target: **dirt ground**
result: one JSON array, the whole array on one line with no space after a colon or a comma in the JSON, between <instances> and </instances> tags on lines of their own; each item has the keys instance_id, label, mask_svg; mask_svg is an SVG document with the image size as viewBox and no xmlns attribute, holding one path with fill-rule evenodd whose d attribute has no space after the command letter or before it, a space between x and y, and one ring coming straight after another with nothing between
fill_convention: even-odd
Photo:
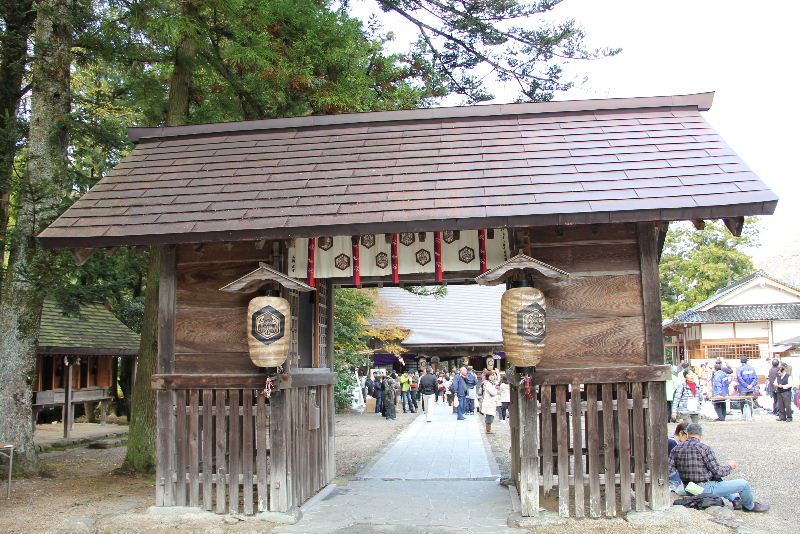
<instances>
[{"instance_id":1,"label":"dirt ground","mask_svg":"<svg viewBox=\"0 0 800 534\"><path fill-rule=\"evenodd\" d=\"M274 525L266 522L239 521L234 518L187 515L159 518L146 513L154 500L154 477L121 475L115 473L125 456L125 447L98 449L78 447L39 454L48 471L48 476L13 480L11 501L5 499L5 486L0 487L0 534L75 533L151 533L156 534L183 533L231 534L249 532L268 532ZM342 414L336 416L336 447L337 477L345 477L357 470L413 420L414 414L399 413L396 421L388 421L376 414Z\"/></svg>"},{"instance_id":2,"label":"dirt ground","mask_svg":"<svg viewBox=\"0 0 800 534\"><path fill-rule=\"evenodd\" d=\"M42 453L41 457L49 472L49 477L14 480L11 500L0 497L0 533L16 534L61 533L144 533L161 534L176 533L231 534L270 531L274 525L263 521L241 521L229 516L187 514L182 516L157 517L147 513L154 500L154 478L147 476L132 477L115 473L124 456L125 448L91 449L81 447ZM747 527L770 532L795 532L800 505L793 490L800 465L800 423L780 423L763 414L759 420L749 423L733 420L724 423L710 422L705 424L707 442L715 448L722 461L737 460L741 464L734 476L751 481L757 499L774 506L768 514L735 514ZM388 421L375 414L344 414L336 416L337 478L346 479L366 464L414 419L415 415L399 413L397 421ZM510 429L508 424L496 421L490 440L502 474L510 471ZM654 534L667 531L653 526L638 526L616 520L581 524L580 532L606 532L623 533L634 527L634 531ZM573 532L570 527L551 527L548 532Z\"/></svg>"}]
</instances>

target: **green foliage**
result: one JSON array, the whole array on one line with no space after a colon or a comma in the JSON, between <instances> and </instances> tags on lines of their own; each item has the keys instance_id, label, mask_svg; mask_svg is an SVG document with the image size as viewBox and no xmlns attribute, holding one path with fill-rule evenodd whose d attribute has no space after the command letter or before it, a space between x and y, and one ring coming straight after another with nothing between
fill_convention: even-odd
<instances>
[{"instance_id":1,"label":"green foliage","mask_svg":"<svg viewBox=\"0 0 800 534\"><path fill-rule=\"evenodd\" d=\"M344 288L335 290L334 301L334 320L336 326L334 330L334 342L335 356L334 369L338 376L338 380L334 392L337 409L345 409L350 407L352 399L352 391L356 384L354 373L356 369L370 364L369 336L366 319L372 315L375 305L376 291L369 289L350 289Z\"/></svg>"},{"instance_id":2,"label":"green foliage","mask_svg":"<svg viewBox=\"0 0 800 534\"><path fill-rule=\"evenodd\" d=\"M722 223L718 221L707 222L704 230L698 232L690 223L677 223L671 225L666 238L660 266L662 315L665 319L674 317L712 296L715 292L736 280L753 272L754 268L752 259L743 249L757 245L758 239L757 218L748 218L745 223L744 231L742 237L737 238L731 235Z\"/></svg>"}]
</instances>

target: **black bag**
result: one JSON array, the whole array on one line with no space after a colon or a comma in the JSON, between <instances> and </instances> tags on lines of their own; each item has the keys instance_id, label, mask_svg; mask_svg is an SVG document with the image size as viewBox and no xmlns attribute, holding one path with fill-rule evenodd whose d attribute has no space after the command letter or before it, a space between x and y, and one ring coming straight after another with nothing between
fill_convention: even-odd
<instances>
[{"instance_id":1,"label":"black bag","mask_svg":"<svg viewBox=\"0 0 800 534\"><path fill-rule=\"evenodd\" d=\"M724 506L724 502L722 498L708 494L701 494L694 496L688 496L680 498L674 501L672 505L678 505L690 508L701 510L714 506Z\"/></svg>"}]
</instances>

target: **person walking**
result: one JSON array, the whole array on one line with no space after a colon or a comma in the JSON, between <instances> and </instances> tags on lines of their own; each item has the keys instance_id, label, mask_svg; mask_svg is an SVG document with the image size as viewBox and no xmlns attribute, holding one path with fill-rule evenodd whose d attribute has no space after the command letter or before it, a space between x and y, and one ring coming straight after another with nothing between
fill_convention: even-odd
<instances>
[{"instance_id":1,"label":"person walking","mask_svg":"<svg viewBox=\"0 0 800 534\"><path fill-rule=\"evenodd\" d=\"M729 396L729 386L731 382L730 376L722 368L721 363L716 363L714 367L715 370L712 376L712 397L715 397L712 402L719 421L725 421L727 412L726 399L717 397L725 397Z\"/></svg>"},{"instance_id":2,"label":"person walking","mask_svg":"<svg viewBox=\"0 0 800 534\"><path fill-rule=\"evenodd\" d=\"M709 494L730 499L735 508L747 512L765 512L771 509L769 505L755 501L751 486L746 480L740 479L726 481L722 480L738 467L738 463L734 461L724 466L720 464L712 448L703 442L703 427L698 423L691 423L686 427L687 439L673 448L669 457L669 473L678 472L683 483L687 485L691 482L703 488L703 494ZM733 494L738 494L739 498L732 498Z\"/></svg>"},{"instance_id":3,"label":"person walking","mask_svg":"<svg viewBox=\"0 0 800 534\"><path fill-rule=\"evenodd\" d=\"M785 366L781 365L778 369L778 374L774 382L774 386L776 391L777 403L777 408L776 413L778 421L783 421L792 422L792 384L791 377Z\"/></svg>"},{"instance_id":4,"label":"person walking","mask_svg":"<svg viewBox=\"0 0 800 534\"><path fill-rule=\"evenodd\" d=\"M502 376L499 388L499 400L500 404L499 409L500 421L506 421L507 417L507 411L510 405L511 397L510 383L509 384L506 376Z\"/></svg>"},{"instance_id":5,"label":"person walking","mask_svg":"<svg viewBox=\"0 0 800 534\"><path fill-rule=\"evenodd\" d=\"M699 423L703 397L702 389L698 382L698 377L691 367L684 370L683 374L685 382L678 387L673 404L672 416L673 420L677 421L679 417L687 423L691 422L695 423Z\"/></svg>"},{"instance_id":6,"label":"person walking","mask_svg":"<svg viewBox=\"0 0 800 534\"><path fill-rule=\"evenodd\" d=\"M484 379L482 384L483 390L481 401L481 410L484 415L487 434L493 434L492 430L492 426L497 409L498 393L494 382L495 376L492 372L487 370L484 374Z\"/></svg>"},{"instance_id":7,"label":"person walking","mask_svg":"<svg viewBox=\"0 0 800 534\"><path fill-rule=\"evenodd\" d=\"M432 412L436 397L438 386L438 382L436 376L434 375L432 367L428 367L425 375L420 378L419 383L419 390L422 397L423 408L427 422L432 422Z\"/></svg>"},{"instance_id":8,"label":"person walking","mask_svg":"<svg viewBox=\"0 0 800 534\"><path fill-rule=\"evenodd\" d=\"M376 399L375 413L383 413L383 399L384 381L382 376L377 376L373 383L373 394Z\"/></svg>"},{"instance_id":9,"label":"person walking","mask_svg":"<svg viewBox=\"0 0 800 534\"><path fill-rule=\"evenodd\" d=\"M465 413L467 398L467 393L468 389L466 380L467 374L467 367L461 367L459 373L454 377L451 385L451 389L454 395L454 402L457 402L456 412L457 414L457 420L465 420Z\"/></svg>"},{"instance_id":10,"label":"person walking","mask_svg":"<svg viewBox=\"0 0 800 534\"><path fill-rule=\"evenodd\" d=\"M749 421L753 421L753 400L749 399L754 397L759 384L758 376L754 368L748 364L748 356L741 356L740 360L742 364L736 372L738 387L738 395L750 398L742 399L742 420Z\"/></svg>"},{"instance_id":11,"label":"person walking","mask_svg":"<svg viewBox=\"0 0 800 534\"><path fill-rule=\"evenodd\" d=\"M415 411L419 409L419 403L423 401L420 399L419 384L420 376L418 371L414 371L410 376L411 397Z\"/></svg>"}]
</instances>

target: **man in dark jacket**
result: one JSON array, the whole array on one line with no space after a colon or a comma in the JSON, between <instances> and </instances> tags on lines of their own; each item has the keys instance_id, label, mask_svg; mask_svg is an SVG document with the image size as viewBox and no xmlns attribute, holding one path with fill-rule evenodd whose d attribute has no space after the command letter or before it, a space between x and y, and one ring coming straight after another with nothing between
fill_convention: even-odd
<instances>
[{"instance_id":1,"label":"man in dark jacket","mask_svg":"<svg viewBox=\"0 0 800 534\"><path fill-rule=\"evenodd\" d=\"M376 399L375 413L383 413L383 387L384 385L381 376L377 376L373 384L373 394Z\"/></svg>"},{"instance_id":2,"label":"man in dark jacket","mask_svg":"<svg viewBox=\"0 0 800 534\"><path fill-rule=\"evenodd\" d=\"M778 398L776 389L774 383L778 375L779 362L777 358L773 358L772 361L771 367L768 372L766 383L766 394L772 398L773 402L773 413L777 413Z\"/></svg>"},{"instance_id":3,"label":"man in dark jacket","mask_svg":"<svg viewBox=\"0 0 800 534\"><path fill-rule=\"evenodd\" d=\"M467 371L466 367L461 367L458 375L456 375L451 384L451 390L454 394L456 399L458 400L457 413L457 420L465 420L464 414L465 414L467 390L467 384L466 379L467 375Z\"/></svg>"},{"instance_id":4,"label":"man in dark jacket","mask_svg":"<svg viewBox=\"0 0 800 534\"><path fill-rule=\"evenodd\" d=\"M736 374L738 383L738 389L739 395L747 397L754 397L759 385L759 379L754 368L748 364L748 357L743 355L740 359L742 364L737 370ZM744 399L742 403L742 420L749 421L753 421L753 402L749 399Z\"/></svg>"},{"instance_id":5,"label":"man in dark jacket","mask_svg":"<svg viewBox=\"0 0 800 534\"><path fill-rule=\"evenodd\" d=\"M435 399L438 386L438 382L432 368L428 366L427 373L419 379L419 390L422 397L423 408L425 413L427 422L432 422L432 409L435 402Z\"/></svg>"}]
</instances>

